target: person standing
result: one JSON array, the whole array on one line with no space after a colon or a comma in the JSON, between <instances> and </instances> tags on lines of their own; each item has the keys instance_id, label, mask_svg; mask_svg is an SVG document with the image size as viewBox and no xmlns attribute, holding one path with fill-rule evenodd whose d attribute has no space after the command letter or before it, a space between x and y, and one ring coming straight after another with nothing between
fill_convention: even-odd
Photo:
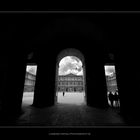
<instances>
[{"instance_id":1,"label":"person standing","mask_svg":"<svg viewBox=\"0 0 140 140\"><path fill-rule=\"evenodd\" d=\"M64 97L65 93L63 90L63 95Z\"/></svg>"},{"instance_id":2,"label":"person standing","mask_svg":"<svg viewBox=\"0 0 140 140\"><path fill-rule=\"evenodd\" d=\"M111 91L109 94L109 100L111 104L112 108L113 106L114 100L114 96Z\"/></svg>"},{"instance_id":3,"label":"person standing","mask_svg":"<svg viewBox=\"0 0 140 140\"><path fill-rule=\"evenodd\" d=\"M119 107L119 96L117 92L117 90L114 95L115 105L117 107Z\"/></svg>"}]
</instances>

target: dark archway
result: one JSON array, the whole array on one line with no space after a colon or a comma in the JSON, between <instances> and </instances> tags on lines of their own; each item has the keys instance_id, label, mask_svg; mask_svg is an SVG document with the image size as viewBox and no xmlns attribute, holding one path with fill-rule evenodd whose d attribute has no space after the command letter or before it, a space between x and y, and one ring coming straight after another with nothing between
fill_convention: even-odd
<instances>
[{"instance_id":1,"label":"dark archway","mask_svg":"<svg viewBox=\"0 0 140 140\"><path fill-rule=\"evenodd\" d=\"M85 67L85 58L86 60L86 76L85 81L89 85L85 86L88 90L88 94L86 98L88 105L95 106L103 106L107 104L105 98L106 100L106 86L104 72L104 57L103 55L105 50L103 49L108 42L103 39L104 33L100 32L96 26L96 25L91 23L87 20L83 22L80 20L76 20L75 18L71 18L68 20L65 18L61 19L57 20L50 20L50 23L47 24L47 27L44 23L44 27L39 36L37 40L33 43L36 47L41 45L41 49L37 49L38 65L38 72L35 97L34 105L40 106L41 101L41 106L45 106L54 105L55 102L54 97L56 95L55 90L55 85L56 79L55 81L56 69L56 65L58 65L61 59L66 56L75 56L79 58L82 62ZM50 60L49 65L46 65L46 60ZM67 21L71 20L72 24ZM65 20L67 24L63 24ZM86 57L83 57L83 53L84 55ZM51 53L51 58L50 56Z\"/></svg>"}]
</instances>

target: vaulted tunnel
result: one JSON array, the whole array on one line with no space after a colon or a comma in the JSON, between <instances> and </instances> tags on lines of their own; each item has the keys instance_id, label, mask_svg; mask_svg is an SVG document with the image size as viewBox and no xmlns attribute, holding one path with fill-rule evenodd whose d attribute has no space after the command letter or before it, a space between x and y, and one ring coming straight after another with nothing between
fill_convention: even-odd
<instances>
[{"instance_id":1,"label":"vaulted tunnel","mask_svg":"<svg viewBox=\"0 0 140 140\"><path fill-rule=\"evenodd\" d=\"M2 63L0 70L2 74L1 87L2 91L0 95L1 110L3 118L7 117L9 120L9 114L13 114L14 117L21 112L21 106L25 79L26 67L28 63L36 63L38 67L38 71L36 77L33 106L42 108L52 106L55 104L55 85L57 57L62 52L68 48L73 48L80 51L83 54L86 71L86 90L87 94L86 97L87 105L90 106L100 108L108 108L107 96L106 92L107 92L106 82L104 70L104 65L107 63L114 63L115 65L118 89L120 94L120 105L121 114L127 117L130 116L130 125L132 120L132 124L137 124L134 122L139 122L139 117L138 113L139 107L139 95L138 91L139 83L138 65L139 61L139 56L137 48L139 44L138 37L135 31L140 30L137 18L130 16L129 19L126 15L117 16L105 15L109 22L103 24L104 16L102 15L98 18L98 22L95 20L98 16L94 16L94 22L91 15L83 18L79 16L76 18L73 16L69 18L61 15L62 16L53 19L48 16L48 20L44 22L40 19L41 23L33 26L25 25L23 23L16 23L16 18L12 16L7 16L7 19L13 19L13 25L6 28L9 23L4 19L1 28L3 26L1 42L1 59ZM24 19L28 20L32 23L37 20L32 17L32 21L25 16ZM129 23L131 18L136 24L132 26ZM114 22L110 25L109 19L114 19L116 23ZM31 52L33 53L33 57L27 57ZM121 25L118 21L124 21ZM17 27L12 30L12 26ZM98 24L99 20L100 20L100 24ZM37 27L36 31L34 27ZM137 76L134 76L135 72ZM23 20L20 16L21 20Z\"/></svg>"}]
</instances>

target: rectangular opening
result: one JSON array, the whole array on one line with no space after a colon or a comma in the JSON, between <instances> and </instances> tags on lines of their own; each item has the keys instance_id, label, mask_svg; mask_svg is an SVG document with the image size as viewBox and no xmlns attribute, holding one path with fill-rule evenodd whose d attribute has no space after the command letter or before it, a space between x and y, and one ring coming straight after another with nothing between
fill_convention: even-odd
<instances>
[{"instance_id":1,"label":"rectangular opening","mask_svg":"<svg viewBox=\"0 0 140 140\"><path fill-rule=\"evenodd\" d=\"M120 105L119 96L117 83L116 74L115 65L111 64L113 65L106 65L104 66L105 72L106 81L107 89L107 96L108 104L113 107L119 107Z\"/></svg>"},{"instance_id":2,"label":"rectangular opening","mask_svg":"<svg viewBox=\"0 0 140 140\"><path fill-rule=\"evenodd\" d=\"M33 103L34 95L34 91L36 79L37 67L37 65L35 64L28 64L26 67L25 81L24 85L24 89L22 101L22 106L32 105Z\"/></svg>"}]
</instances>

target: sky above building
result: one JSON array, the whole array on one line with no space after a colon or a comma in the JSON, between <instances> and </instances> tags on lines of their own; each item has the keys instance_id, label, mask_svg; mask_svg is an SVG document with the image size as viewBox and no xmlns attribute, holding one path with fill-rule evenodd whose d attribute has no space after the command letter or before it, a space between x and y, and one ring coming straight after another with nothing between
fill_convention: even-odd
<instances>
[{"instance_id":1,"label":"sky above building","mask_svg":"<svg viewBox=\"0 0 140 140\"><path fill-rule=\"evenodd\" d=\"M65 57L60 61L59 66L59 75L66 75L71 73L77 75L83 75L83 72L82 63L80 59L74 56L67 56Z\"/></svg>"},{"instance_id":2,"label":"sky above building","mask_svg":"<svg viewBox=\"0 0 140 140\"><path fill-rule=\"evenodd\" d=\"M105 66L105 75L109 76L110 75L114 73L115 73L115 66L111 65L113 66Z\"/></svg>"},{"instance_id":3,"label":"sky above building","mask_svg":"<svg viewBox=\"0 0 140 140\"><path fill-rule=\"evenodd\" d=\"M26 71L32 74L36 75L37 67L38 66L33 65L35 66L29 65L26 67Z\"/></svg>"}]
</instances>

